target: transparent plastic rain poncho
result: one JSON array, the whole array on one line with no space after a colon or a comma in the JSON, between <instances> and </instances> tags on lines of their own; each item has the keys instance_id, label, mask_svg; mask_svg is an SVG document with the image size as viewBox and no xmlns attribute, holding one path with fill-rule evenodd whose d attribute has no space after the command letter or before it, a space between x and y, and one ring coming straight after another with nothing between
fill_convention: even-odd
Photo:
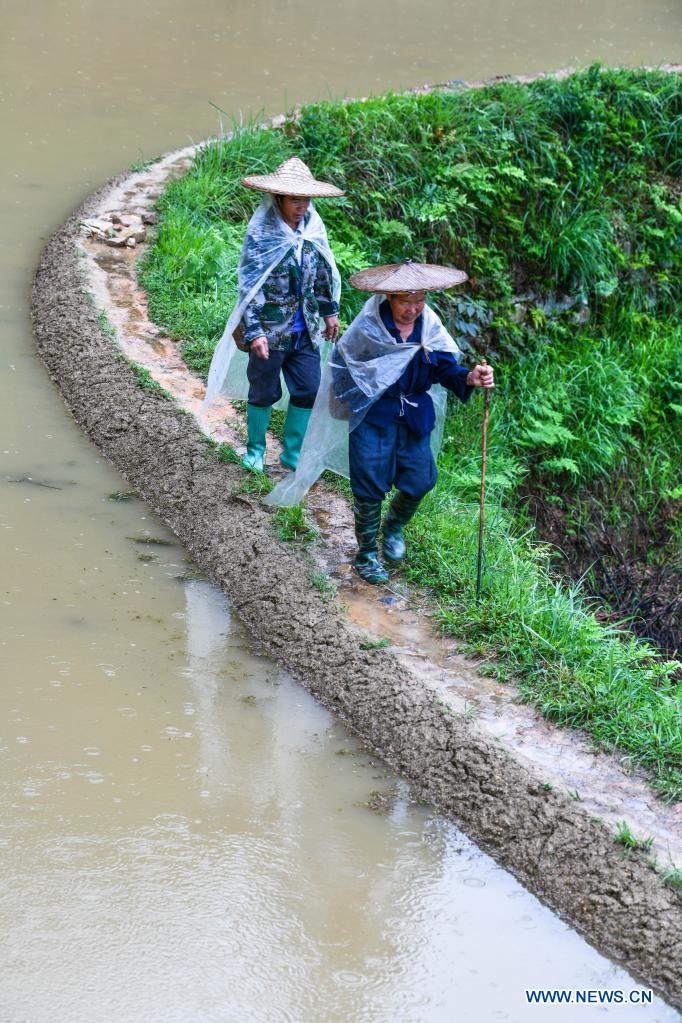
<instances>
[{"instance_id":1,"label":"transparent plastic rain poncho","mask_svg":"<svg viewBox=\"0 0 682 1023\"><path fill-rule=\"evenodd\" d=\"M380 316L379 308L384 295L372 295L336 346L326 365L302 447L297 470L277 485L265 499L267 503L283 506L296 506L326 468L340 475L349 476L348 435L363 419L369 409L400 376L420 350L448 352L457 355L460 351L436 314L428 305L424 306L421 344L417 345L397 342L387 330ZM442 441L447 396L447 391L436 383L429 389L436 415L436 425L431 436L431 447L436 457ZM409 395L402 400L409 401Z\"/></svg>"},{"instance_id":2,"label":"transparent plastic rain poncho","mask_svg":"<svg viewBox=\"0 0 682 1023\"><path fill-rule=\"evenodd\" d=\"M223 334L215 350L209 371L206 395L202 407L202 412L206 411L214 399L221 394L234 399L247 400L249 386L246 373L249 356L237 348L233 336L246 307L258 293L269 276L291 248L296 246L297 236L281 217L271 195L267 194L252 216L246 230L238 272L238 300L229 317ZM331 271L333 299L338 305L341 288L340 276L329 244L325 227L319 215L311 202L308 217L302 231L303 240L312 243L325 259ZM286 407L288 396L283 386L283 397L276 407ZM323 349L329 349L329 343L324 342ZM311 338L314 344L318 344L318 338Z\"/></svg>"}]
</instances>

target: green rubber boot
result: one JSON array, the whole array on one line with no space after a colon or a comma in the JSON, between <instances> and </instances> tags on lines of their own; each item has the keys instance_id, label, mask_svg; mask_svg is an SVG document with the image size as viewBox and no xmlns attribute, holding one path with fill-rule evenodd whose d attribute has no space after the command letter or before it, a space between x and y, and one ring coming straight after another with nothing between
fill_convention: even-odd
<instances>
[{"instance_id":1,"label":"green rubber boot","mask_svg":"<svg viewBox=\"0 0 682 1023\"><path fill-rule=\"evenodd\" d=\"M386 559L393 562L398 562L402 560L406 551L406 546L402 531L403 527L410 521L420 503L420 499L411 498L401 491L398 491L391 503L383 523L383 552Z\"/></svg>"},{"instance_id":2,"label":"green rubber boot","mask_svg":"<svg viewBox=\"0 0 682 1023\"><path fill-rule=\"evenodd\" d=\"M264 458L266 447L266 433L271 417L272 407L259 407L247 404L247 450L242 462L243 466L251 471L264 472Z\"/></svg>"},{"instance_id":3,"label":"green rubber boot","mask_svg":"<svg viewBox=\"0 0 682 1023\"><path fill-rule=\"evenodd\" d=\"M354 567L363 580L372 584L378 584L385 583L389 578L388 573L379 560L377 550L377 536L379 528L381 515L381 501L365 501L355 498L353 508L355 519L355 531L358 544L358 553L354 562Z\"/></svg>"},{"instance_id":4,"label":"green rubber boot","mask_svg":"<svg viewBox=\"0 0 682 1023\"><path fill-rule=\"evenodd\" d=\"M313 408L302 408L289 404L285 421L284 430L283 447L280 459L282 465L293 470L297 468L301 448Z\"/></svg>"}]
</instances>

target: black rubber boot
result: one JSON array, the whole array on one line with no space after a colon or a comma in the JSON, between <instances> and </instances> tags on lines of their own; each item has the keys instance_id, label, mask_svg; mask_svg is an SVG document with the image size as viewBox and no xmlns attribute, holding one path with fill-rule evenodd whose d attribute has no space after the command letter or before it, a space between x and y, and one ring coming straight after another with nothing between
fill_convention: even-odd
<instances>
[{"instance_id":1,"label":"black rubber boot","mask_svg":"<svg viewBox=\"0 0 682 1023\"><path fill-rule=\"evenodd\" d=\"M380 584L388 581L389 574L378 559L377 539L381 516L381 501L365 501L355 498L353 508L355 519L355 531L358 544L358 553L354 562L354 566L361 578L371 584Z\"/></svg>"},{"instance_id":2,"label":"black rubber boot","mask_svg":"<svg viewBox=\"0 0 682 1023\"><path fill-rule=\"evenodd\" d=\"M418 507L421 499L411 498L401 491L398 491L395 496L384 519L383 530L383 552L386 559L393 562L400 562L405 555L406 547L402 529L411 519Z\"/></svg>"}]
</instances>

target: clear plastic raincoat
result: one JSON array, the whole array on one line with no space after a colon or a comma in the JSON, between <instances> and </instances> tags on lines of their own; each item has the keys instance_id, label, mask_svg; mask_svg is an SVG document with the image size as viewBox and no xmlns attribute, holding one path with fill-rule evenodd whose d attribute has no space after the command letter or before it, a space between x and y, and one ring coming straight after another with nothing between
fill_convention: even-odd
<instances>
[{"instance_id":1,"label":"clear plastic raincoat","mask_svg":"<svg viewBox=\"0 0 682 1023\"><path fill-rule=\"evenodd\" d=\"M224 331L214 353L209 372L206 395L202 407L204 412L219 394L235 399L247 400L249 385L246 373L249 356L237 348L233 335L241 320L245 308L257 294L266 280L291 248L296 245L296 234L281 217L271 195L267 194L252 216L247 227L238 272L238 300L229 317ZM339 304L341 281L322 220L311 202L302 234L304 242L308 241L316 247L330 267L332 277L334 301ZM285 407L289 398L285 392L277 407ZM310 338L315 345L319 343L318 338ZM330 346L326 342L323 346L326 350ZM322 351L323 363L326 352Z\"/></svg>"},{"instance_id":2,"label":"clear plastic raincoat","mask_svg":"<svg viewBox=\"0 0 682 1023\"><path fill-rule=\"evenodd\" d=\"M434 311L426 304L423 314L422 339L419 345L396 342L386 328L380 316L379 307L385 296L377 294L371 297L340 340L326 365L301 451L297 470L279 483L265 499L267 503L283 506L296 506L325 469L330 469L340 475L349 476L348 451L348 435L363 419L369 408L402 374L409 363L420 350L448 352L457 355L460 351ZM447 391L436 383L429 389L436 415L436 425L431 436L431 448L436 456L442 441Z\"/></svg>"}]
</instances>

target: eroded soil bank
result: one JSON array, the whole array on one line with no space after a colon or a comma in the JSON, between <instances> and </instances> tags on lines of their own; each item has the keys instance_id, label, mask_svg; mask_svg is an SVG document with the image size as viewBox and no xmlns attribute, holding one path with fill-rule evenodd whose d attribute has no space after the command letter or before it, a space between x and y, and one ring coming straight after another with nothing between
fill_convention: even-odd
<instances>
[{"instance_id":1,"label":"eroded soil bank","mask_svg":"<svg viewBox=\"0 0 682 1023\"><path fill-rule=\"evenodd\" d=\"M573 579L586 579L590 589L611 612L612 621L623 624L637 635L657 645L666 656L677 658L682 648L682 555L670 523L663 511L653 523L645 521L642 516L625 513L618 527L604 522L602 486L583 495L581 503L590 509L589 521L578 532L566 513L535 495L528 494L529 510L537 525L539 535L550 543L561 555L555 559L559 573L567 571Z\"/></svg>"},{"instance_id":2,"label":"eroded soil bank","mask_svg":"<svg viewBox=\"0 0 682 1023\"><path fill-rule=\"evenodd\" d=\"M241 469L218 461L190 416L155 392L144 390L85 294L89 289L76 244L81 221L98 214L113 188L125 186L123 177L87 200L47 245L35 281L33 314L40 352L79 424L188 548L196 562L226 592L256 640L410 780L422 796L439 806L502 864L605 951L662 992L674 1004L681 1006L682 950L678 938L682 928L682 896L662 882L641 856L624 856L608 829L580 802L546 782L547 774L517 755L467 712L461 693L448 700L392 650L368 647L341 607L310 584L315 567L309 556L275 539L269 513L256 501L244 501Z\"/></svg>"}]
</instances>

